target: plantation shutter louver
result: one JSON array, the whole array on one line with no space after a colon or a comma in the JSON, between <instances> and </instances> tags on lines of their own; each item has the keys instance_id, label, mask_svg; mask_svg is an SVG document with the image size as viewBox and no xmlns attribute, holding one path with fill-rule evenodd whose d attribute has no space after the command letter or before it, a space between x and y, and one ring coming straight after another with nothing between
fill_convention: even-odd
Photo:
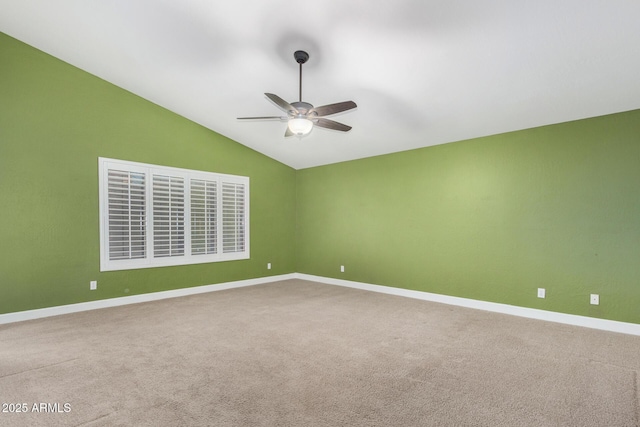
<instances>
[{"instance_id":1,"label":"plantation shutter louver","mask_svg":"<svg viewBox=\"0 0 640 427\"><path fill-rule=\"evenodd\" d=\"M185 205L185 197L184 178L180 177L158 175L153 174L153 233L154 257L162 257L183 256L185 252Z\"/></svg>"},{"instance_id":2,"label":"plantation shutter louver","mask_svg":"<svg viewBox=\"0 0 640 427\"><path fill-rule=\"evenodd\" d=\"M139 259L146 257L146 231L145 175L141 173L108 169L107 202L108 208L108 241L109 247L108 256L109 260Z\"/></svg>"},{"instance_id":3,"label":"plantation shutter louver","mask_svg":"<svg viewBox=\"0 0 640 427\"><path fill-rule=\"evenodd\" d=\"M192 179L190 188L191 192L191 251L192 255L217 254L217 182L196 179Z\"/></svg>"},{"instance_id":4,"label":"plantation shutter louver","mask_svg":"<svg viewBox=\"0 0 640 427\"><path fill-rule=\"evenodd\" d=\"M223 253L238 252L242 252L245 248L245 185L238 183L222 182L222 205Z\"/></svg>"}]
</instances>

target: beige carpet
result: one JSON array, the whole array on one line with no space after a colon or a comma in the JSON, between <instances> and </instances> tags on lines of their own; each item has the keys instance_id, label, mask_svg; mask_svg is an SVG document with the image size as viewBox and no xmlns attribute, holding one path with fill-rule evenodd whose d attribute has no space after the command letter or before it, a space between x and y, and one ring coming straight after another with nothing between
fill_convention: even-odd
<instances>
[{"instance_id":1,"label":"beige carpet","mask_svg":"<svg viewBox=\"0 0 640 427\"><path fill-rule=\"evenodd\" d=\"M27 413L0 412L1 426L436 426L639 426L638 373L640 369L640 337L580 328L303 281L290 281L74 314L0 326L0 401L6 411L10 404L27 404ZM41 404L50 412L34 412Z\"/></svg>"}]
</instances>

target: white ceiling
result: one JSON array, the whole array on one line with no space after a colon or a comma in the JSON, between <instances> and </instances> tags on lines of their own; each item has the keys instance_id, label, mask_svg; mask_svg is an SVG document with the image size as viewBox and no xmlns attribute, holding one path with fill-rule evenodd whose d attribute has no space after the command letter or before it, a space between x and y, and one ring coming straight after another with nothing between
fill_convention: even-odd
<instances>
[{"instance_id":1,"label":"white ceiling","mask_svg":"<svg viewBox=\"0 0 640 427\"><path fill-rule=\"evenodd\" d=\"M0 30L29 44L297 169L640 108L640 0L395 0L329 0L296 2L289 0L0 0ZM358 109L330 117L353 127L348 133L315 128L307 138L284 138L286 123L265 121L248 122L235 119L241 116L281 115L279 109L264 96L265 92L275 93L290 102L298 100L298 66L292 52L305 49L311 57L303 69L303 100L318 106L348 100L356 101Z\"/></svg>"}]
</instances>

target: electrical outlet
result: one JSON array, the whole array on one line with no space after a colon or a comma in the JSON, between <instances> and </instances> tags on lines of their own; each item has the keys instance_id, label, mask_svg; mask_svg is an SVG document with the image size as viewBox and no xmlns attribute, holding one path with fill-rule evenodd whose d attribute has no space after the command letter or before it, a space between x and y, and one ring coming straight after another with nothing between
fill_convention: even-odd
<instances>
[{"instance_id":1,"label":"electrical outlet","mask_svg":"<svg viewBox=\"0 0 640 427\"><path fill-rule=\"evenodd\" d=\"M269 269L270 271L271 267L271 263L267 263L267 269Z\"/></svg>"},{"instance_id":2,"label":"electrical outlet","mask_svg":"<svg viewBox=\"0 0 640 427\"><path fill-rule=\"evenodd\" d=\"M345 269L344 265L341 265L340 267L340 271L344 273Z\"/></svg>"},{"instance_id":3,"label":"electrical outlet","mask_svg":"<svg viewBox=\"0 0 640 427\"><path fill-rule=\"evenodd\" d=\"M599 294L591 294L590 297L590 304L593 305L599 305Z\"/></svg>"},{"instance_id":4,"label":"electrical outlet","mask_svg":"<svg viewBox=\"0 0 640 427\"><path fill-rule=\"evenodd\" d=\"M90 281L90 290L96 290L97 288L97 281Z\"/></svg>"},{"instance_id":5,"label":"electrical outlet","mask_svg":"<svg viewBox=\"0 0 640 427\"><path fill-rule=\"evenodd\" d=\"M538 288L537 295L538 298L545 298L546 294L545 288Z\"/></svg>"}]
</instances>

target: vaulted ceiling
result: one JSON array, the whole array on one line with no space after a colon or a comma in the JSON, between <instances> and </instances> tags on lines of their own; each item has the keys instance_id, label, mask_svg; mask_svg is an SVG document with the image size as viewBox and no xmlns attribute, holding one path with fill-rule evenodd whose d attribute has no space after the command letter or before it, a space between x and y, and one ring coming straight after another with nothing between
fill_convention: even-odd
<instances>
[{"instance_id":1,"label":"vaulted ceiling","mask_svg":"<svg viewBox=\"0 0 640 427\"><path fill-rule=\"evenodd\" d=\"M640 108L640 2L633 0L541 0L537 1L479 0L353 0L349 1L215 0L0 0L0 31L14 37L284 163L298 169ZM348 100L356 101L359 108L330 118L354 127L349 133L316 128L305 138L284 138L286 123L275 121L239 121L236 117L280 115L280 111L263 93L272 92L292 103L298 99L298 67L292 53L301 48L311 55L303 70L303 100L318 106Z\"/></svg>"}]
</instances>

